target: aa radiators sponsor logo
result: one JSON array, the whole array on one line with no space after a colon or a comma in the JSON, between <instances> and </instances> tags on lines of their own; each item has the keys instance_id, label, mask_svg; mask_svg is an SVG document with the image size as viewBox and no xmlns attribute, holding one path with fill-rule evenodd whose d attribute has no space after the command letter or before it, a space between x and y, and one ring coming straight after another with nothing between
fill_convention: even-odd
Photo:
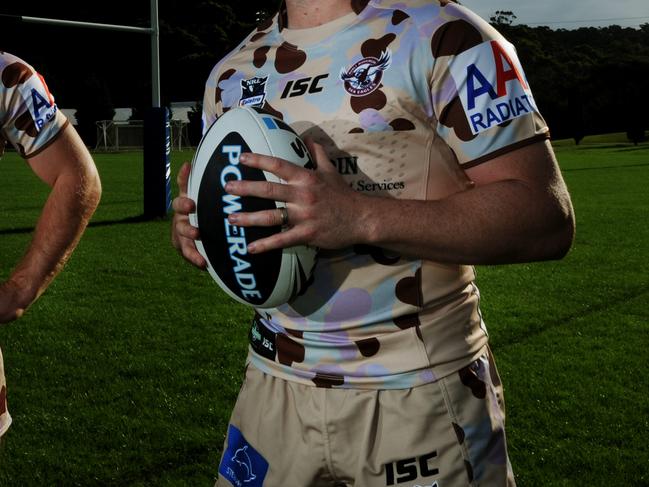
<instances>
[{"instance_id":1,"label":"aa radiators sponsor logo","mask_svg":"<svg viewBox=\"0 0 649 487\"><path fill-rule=\"evenodd\" d=\"M58 109L44 79L40 74L36 73L36 76L32 76L26 83L19 85L20 93L28 108L36 128L39 132L47 123L55 117Z\"/></svg>"},{"instance_id":2,"label":"aa radiators sponsor logo","mask_svg":"<svg viewBox=\"0 0 649 487\"><path fill-rule=\"evenodd\" d=\"M471 128L474 135L493 127L538 110L514 48L511 44L494 40L479 45L460 54L453 60L450 71L458 88L461 101Z\"/></svg>"}]
</instances>

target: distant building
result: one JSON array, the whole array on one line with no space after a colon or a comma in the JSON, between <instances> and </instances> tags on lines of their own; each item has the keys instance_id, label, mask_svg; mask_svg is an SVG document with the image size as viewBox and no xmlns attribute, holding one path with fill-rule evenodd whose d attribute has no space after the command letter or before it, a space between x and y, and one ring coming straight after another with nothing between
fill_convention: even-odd
<instances>
[{"instance_id":1,"label":"distant building","mask_svg":"<svg viewBox=\"0 0 649 487\"><path fill-rule=\"evenodd\" d=\"M60 110L66 117L70 122L71 124L75 126L78 124L75 116L76 110L77 109L65 108L60 108Z\"/></svg>"},{"instance_id":2,"label":"distant building","mask_svg":"<svg viewBox=\"0 0 649 487\"><path fill-rule=\"evenodd\" d=\"M172 120L177 120L185 122L189 122L188 113L192 111L192 107L193 108L197 106L198 102L194 101L185 101L181 102L173 102L169 105L172 111Z\"/></svg>"},{"instance_id":3,"label":"distant building","mask_svg":"<svg viewBox=\"0 0 649 487\"><path fill-rule=\"evenodd\" d=\"M180 102L173 102L170 104L171 114L171 120L177 120L183 122L189 122L188 113L192 111L192 108L197 106L198 102L194 101L184 101ZM133 108L114 108L115 114L112 121L117 122L125 122L129 121L133 113ZM75 108L60 108L61 111L73 125L77 125L77 121L75 116L76 110Z\"/></svg>"}]
</instances>

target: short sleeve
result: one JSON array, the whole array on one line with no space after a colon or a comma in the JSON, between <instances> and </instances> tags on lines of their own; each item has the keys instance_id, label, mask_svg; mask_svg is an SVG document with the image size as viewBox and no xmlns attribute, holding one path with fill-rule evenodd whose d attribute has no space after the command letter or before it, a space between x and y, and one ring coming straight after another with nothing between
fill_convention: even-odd
<instances>
[{"instance_id":1,"label":"short sleeve","mask_svg":"<svg viewBox=\"0 0 649 487\"><path fill-rule=\"evenodd\" d=\"M233 50L219 61L213 68L206 82L203 100L202 129L204 134L215 121L219 117L232 106L236 106L235 100L238 101L242 95L240 82L242 78L240 73L230 66L237 64L233 61L233 57L241 53L244 47L255 35L259 35L258 29L253 31Z\"/></svg>"},{"instance_id":2,"label":"short sleeve","mask_svg":"<svg viewBox=\"0 0 649 487\"><path fill-rule=\"evenodd\" d=\"M209 76L205 85L205 88L203 100L202 125L202 132L205 133L218 117L217 112L217 101L220 101L219 91L217 79L215 79L216 74L216 67Z\"/></svg>"},{"instance_id":3,"label":"short sleeve","mask_svg":"<svg viewBox=\"0 0 649 487\"><path fill-rule=\"evenodd\" d=\"M549 130L539 111L514 46L482 19L465 8L455 5L448 5L445 9L445 22L432 34L431 43L434 66L430 83L433 109L437 122L436 130L454 152L460 164L466 167L474 166L508 151L549 137Z\"/></svg>"},{"instance_id":4,"label":"short sleeve","mask_svg":"<svg viewBox=\"0 0 649 487\"><path fill-rule=\"evenodd\" d=\"M23 158L30 158L37 154L54 141L68 122L66 118L58 109L53 96L50 92L42 76L38 73L28 64L16 57L3 52L0 56L0 124L2 137L13 145Z\"/></svg>"}]
</instances>

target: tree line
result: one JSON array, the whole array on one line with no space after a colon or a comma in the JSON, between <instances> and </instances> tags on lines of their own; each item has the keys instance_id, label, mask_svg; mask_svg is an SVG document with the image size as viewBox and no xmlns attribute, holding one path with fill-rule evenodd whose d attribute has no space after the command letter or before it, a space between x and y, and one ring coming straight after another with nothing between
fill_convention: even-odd
<instances>
[{"instance_id":1,"label":"tree line","mask_svg":"<svg viewBox=\"0 0 649 487\"><path fill-rule=\"evenodd\" d=\"M538 105L549 125L554 138L574 138L577 142L586 135L611 132L627 132L632 140L641 141L648 126L649 100L646 86L649 79L649 23L635 29L616 26L568 30L515 24L514 12L498 11L490 20L516 47ZM95 127L93 121L112 118L115 107L134 107L138 116L150 103L150 44L146 35L48 26L20 23L6 17L0 17L1 48L23 57L35 66L47 79L60 107L75 107L82 135L89 145L94 145ZM279 1L249 0L242 2L230 2L222 0L159 0L162 102L201 100L205 80L216 61L236 46L255 25L276 10ZM97 3L78 0L62 2L32 0L28 2L2 2L0 14L9 14L139 26L149 26L148 1L112 0L109 8L100 9ZM193 113L194 141L198 134L199 106Z\"/></svg>"},{"instance_id":2,"label":"tree line","mask_svg":"<svg viewBox=\"0 0 649 487\"><path fill-rule=\"evenodd\" d=\"M538 105L550 128L554 138L572 138L578 143L586 135L614 132L626 132L630 140L637 143L644 139L645 131L649 126L649 95L648 91L649 69L649 24L642 24L639 29L625 28L615 25L603 28L586 27L573 30L553 30L547 27L533 27L512 24L512 12L497 12L491 20L495 27L515 45Z\"/></svg>"}]
</instances>

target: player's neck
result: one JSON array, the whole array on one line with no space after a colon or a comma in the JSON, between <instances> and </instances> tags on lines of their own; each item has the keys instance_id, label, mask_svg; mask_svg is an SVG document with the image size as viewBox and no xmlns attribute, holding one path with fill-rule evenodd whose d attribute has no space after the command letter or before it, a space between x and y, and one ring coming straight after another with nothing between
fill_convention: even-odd
<instances>
[{"instance_id":1,"label":"player's neck","mask_svg":"<svg viewBox=\"0 0 649 487\"><path fill-rule=\"evenodd\" d=\"M286 0L286 4L288 21L288 27L292 29L301 29L320 26L350 13L353 11L350 0Z\"/></svg>"}]
</instances>

